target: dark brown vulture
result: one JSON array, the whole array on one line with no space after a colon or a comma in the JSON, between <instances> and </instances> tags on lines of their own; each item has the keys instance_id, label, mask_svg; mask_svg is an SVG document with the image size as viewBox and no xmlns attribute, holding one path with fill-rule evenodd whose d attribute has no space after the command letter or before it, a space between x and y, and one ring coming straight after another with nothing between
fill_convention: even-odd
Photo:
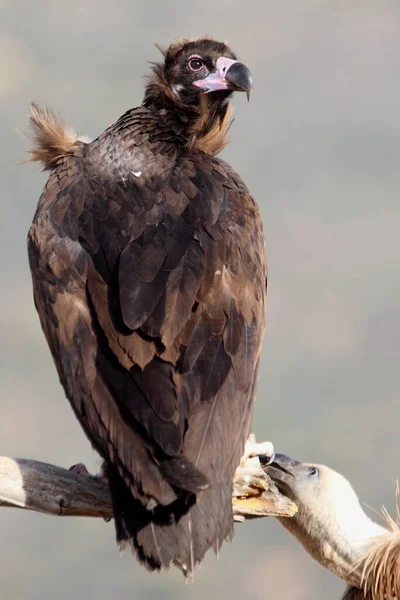
<instances>
[{"instance_id":1,"label":"dark brown vulture","mask_svg":"<svg viewBox=\"0 0 400 600\"><path fill-rule=\"evenodd\" d=\"M208 38L174 43L164 54L164 63L155 65L141 105L127 112L90 144L72 136L51 112L34 106L31 117L36 140L30 159L41 161L50 173L27 238L36 308L62 384L73 409L91 443L104 460L104 472L109 480L114 509L117 540L121 548L131 544L140 560L152 571L168 567L172 562L189 575L211 547L217 552L222 542L233 535L232 481L250 431L265 318L267 269L262 225L258 207L235 170L215 156L225 146L231 115L228 101L234 90L252 92L251 72L226 45Z\"/></svg>"}]
</instances>

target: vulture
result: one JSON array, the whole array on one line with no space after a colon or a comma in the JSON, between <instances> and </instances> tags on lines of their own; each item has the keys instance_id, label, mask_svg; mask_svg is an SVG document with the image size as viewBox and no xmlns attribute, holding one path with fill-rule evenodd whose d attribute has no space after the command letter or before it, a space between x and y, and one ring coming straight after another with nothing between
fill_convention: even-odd
<instances>
[{"instance_id":1,"label":"vulture","mask_svg":"<svg viewBox=\"0 0 400 600\"><path fill-rule=\"evenodd\" d=\"M298 511L293 518L278 518L283 526L298 539L310 555L322 565L350 584L342 600L398 600L400 596L400 512L397 508L397 522L393 520L384 508L381 512L387 527L375 523L366 515L352 486L346 478L327 466L300 462L281 454L276 454L274 461L264 469L277 486L279 491L297 505ZM396 494L400 497L399 487Z\"/></svg>"},{"instance_id":2,"label":"vulture","mask_svg":"<svg viewBox=\"0 0 400 600\"><path fill-rule=\"evenodd\" d=\"M117 543L121 549L131 547L148 570L161 570L175 564L188 576L211 547L218 554L221 543L233 536L232 482L250 432L265 322L267 269L262 223L257 205L239 175L216 155L225 147L231 119L230 97L234 91L244 91L249 99L253 86L251 73L226 44L207 38L175 41L163 54L163 62L153 65L141 105L128 111L93 141L76 136L49 110L33 105L30 119L35 141L28 160L38 161L50 172L28 235L28 250L35 304L63 388L75 414L95 450L101 455L113 502Z\"/></svg>"}]
</instances>

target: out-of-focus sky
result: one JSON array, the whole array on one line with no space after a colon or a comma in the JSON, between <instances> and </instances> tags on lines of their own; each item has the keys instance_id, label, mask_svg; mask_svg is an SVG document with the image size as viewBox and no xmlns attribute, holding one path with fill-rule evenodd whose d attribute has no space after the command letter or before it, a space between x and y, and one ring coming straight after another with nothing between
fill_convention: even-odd
<instances>
[{"instance_id":1,"label":"out-of-focus sky","mask_svg":"<svg viewBox=\"0 0 400 600\"><path fill-rule=\"evenodd\" d=\"M393 510L395 481L399 475L400 309L400 6L397 0L218 0L161 2L153 0L0 0L0 107L1 271L0 454L50 461L67 467L82 460L95 472L99 464L65 400L33 306L25 239L46 176L35 166L17 166L27 145L11 128L26 128L28 104L32 99L55 108L82 133L95 137L127 109L140 103L149 62L160 57L153 43L166 45L178 36L191 37L208 33L227 42L254 73L255 89L250 105L237 94L231 146L222 154L240 173L261 206L269 259L268 324L253 428L259 440L272 439L277 449L300 459L329 464L351 479L362 501L378 509L382 503ZM339 599L345 584L315 564L273 518L237 527L233 543L224 545L218 561L210 554L192 584L186 587L178 571L165 576L147 574L128 553L120 558L115 547L113 525L98 520L59 519L7 509L0 510L0 575L2 600L113 600L202 599L206 597L294 600Z\"/></svg>"}]
</instances>

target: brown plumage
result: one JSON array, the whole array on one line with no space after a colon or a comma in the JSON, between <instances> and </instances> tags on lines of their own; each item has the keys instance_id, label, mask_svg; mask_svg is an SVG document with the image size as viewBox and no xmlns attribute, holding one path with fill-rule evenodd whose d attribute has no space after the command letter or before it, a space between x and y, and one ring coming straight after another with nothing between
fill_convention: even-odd
<instances>
[{"instance_id":1,"label":"brown plumage","mask_svg":"<svg viewBox=\"0 0 400 600\"><path fill-rule=\"evenodd\" d=\"M371 600L390 599L397 600L400 596L400 508L398 502L396 502L396 519L394 520L385 508L381 509L382 516L386 524L387 530L383 535L371 541L367 550L357 563L356 567L362 569L362 589L366 598ZM400 489L397 481L396 499L400 499Z\"/></svg>"},{"instance_id":2,"label":"brown plumage","mask_svg":"<svg viewBox=\"0 0 400 600\"><path fill-rule=\"evenodd\" d=\"M29 158L24 162L33 162L37 161L42 162L46 169L50 169L56 162L60 156L73 152L76 145L79 141L87 143L91 141L85 136L77 136L73 130L67 127L63 121L55 116L54 112L49 108L44 109L32 102L30 113L30 122L32 130L31 136L35 143L34 147L29 151Z\"/></svg>"},{"instance_id":3,"label":"brown plumage","mask_svg":"<svg viewBox=\"0 0 400 600\"><path fill-rule=\"evenodd\" d=\"M37 310L65 392L92 445L103 457L113 499L117 539L121 547L131 545L149 569L167 568L172 562L189 574L210 547L217 551L224 540L232 536L232 480L250 430L265 317L266 265L262 226L258 208L238 174L214 155L223 147L230 118L229 97L234 90L252 91L250 73L224 44L206 39L174 43L165 54L163 65L155 65L142 105L129 111L90 144L71 137L51 113L34 107L31 119L35 129L35 143L30 159L41 161L50 172L28 236L28 250Z\"/></svg>"}]
</instances>

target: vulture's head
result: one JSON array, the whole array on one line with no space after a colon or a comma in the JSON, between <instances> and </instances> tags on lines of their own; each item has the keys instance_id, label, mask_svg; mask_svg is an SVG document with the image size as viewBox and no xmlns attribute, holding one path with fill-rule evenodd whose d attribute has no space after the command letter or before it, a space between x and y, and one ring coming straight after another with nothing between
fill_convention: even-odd
<instances>
[{"instance_id":1,"label":"vulture's head","mask_svg":"<svg viewBox=\"0 0 400 600\"><path fill-rule=\"evenodd\" d=\"M181 40L172 44L164 53L164 63L154 65L154 72L147 87L145 102L154 99L156 91L163 92L165 97L183 107L194 108L199 106L202 96L207 95L210 101L224 105L228 97L235 91L242 91L246 93L249 100L253 87L252 77L249 68L237 60L236 56L225 43L218 42L209 38L202 38L197 40Z\"/></svg>"},{"instance_id":2,"label":"vulture's head","mask_svg":"<svg viewBox=\"0 0 400 600\"><path fill-rule=\"evenodd\" d=\"M360 585L360 571L354 568L355 564L365 553L372 542L388 531L372 521L362 509L358 497L349 481L342 475L327 466L300 462L282 454L275 454L274 462L264 467L265 472L271 477L281 493L293 501L298 506L298 511L294 517L289 519L280 519L281 523L298 539L312 556L324 566L353 585Z\"/></svg>"},{"instance_id":3,"label":"vulture's head","mask_svg":"<svg viewBox=\"0 0 400 600\"><path fill-rule=\"evenodd\" d=\"M372 524L362 509L357 495L349 481L343 475L324 465L300 462L282 454L276 454L273 463L263 468L275 483L281 493L297 504L298 512L294 519L301 521L304 527L316 527L321 535L337 535L349 538L353 535L360 540L360 532L367 521ZM376 524L376 534L381 529Z\"/></svg>"},{"instance_id":4,"label":"vulture's head","mask_svg":"<svg viewBox=\"0 0 400 600\"><path fill-rule=\"evenodd\" d=\"M341 502L358 499L349 482L340 474L326 466L300 462L283 454L275 454L274 462L264 467L265 470L275 483L281 493L288 497L297 504L305 508L314 504L323 504L326 510L332 510L336 513ZM337 498L335 492L339 492ZM316 512L315 508L311 510Z\"/></svg>"}]
</instances>

